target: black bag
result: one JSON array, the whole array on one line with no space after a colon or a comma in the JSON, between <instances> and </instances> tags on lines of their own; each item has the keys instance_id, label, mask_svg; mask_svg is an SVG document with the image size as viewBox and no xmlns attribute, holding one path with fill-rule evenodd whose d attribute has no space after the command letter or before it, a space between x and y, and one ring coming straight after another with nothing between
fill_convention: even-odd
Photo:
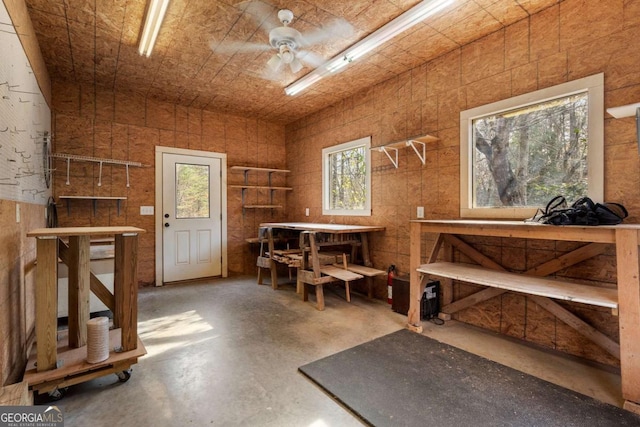
<instances>
[{"instance_id":1,"label":"black bag","mask_svg":"<svg viewBox=\"0 0 640 427\"><path fill-rule=\"evenodd\" d=\"M600 225L613 225L621 223L628 215L626 208L622 205L617 203L594 203L589 197L582 197L575 202L569 207L567 207L566 199L562 196L556 196L548 203L544 209L539 209L535 216L527 221L555 225L585 225L589 226Z\"/></svg>"}]
</instances>

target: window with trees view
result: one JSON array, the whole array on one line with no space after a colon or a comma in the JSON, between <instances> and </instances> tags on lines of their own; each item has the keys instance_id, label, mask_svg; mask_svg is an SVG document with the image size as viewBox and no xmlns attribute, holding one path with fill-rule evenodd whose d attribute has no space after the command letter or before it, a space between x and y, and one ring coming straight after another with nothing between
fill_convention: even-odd
<instances>
[{"instance_id":1,"label":"window with trees view","mask_svg":"<svg viewBox=\"0 0 640 427\"><path fill-rule=\"evenodd\" d=\"M603 76L600 74L467 111L461 112L461 217L527 218L558 194L571 201L587 195L596 200L602 200L603 177L602 173L603 121Z\"/></svg>"},{"instance_id":2,"label":"window with trees view","mask_svg":"<svg viewBox=\"0 0 640 427\"><path fill-rule=\"evenodd\" d=\"M366 137L354 141L323 149L323 215L370 215L370 137Z\"/></svg>"},{"instance_id":3,"label":"window with trees view","mask_svg":"<svg viewBox=\"0 0 640 427\"><path fill-rule=\"evenodd\" d=\"M197 218L209 218L209 193L210 173L208 165L200 165L176 163L176 194L175 198L176 202L176 218L180 219Z\"/></svg>"}]
</instances>

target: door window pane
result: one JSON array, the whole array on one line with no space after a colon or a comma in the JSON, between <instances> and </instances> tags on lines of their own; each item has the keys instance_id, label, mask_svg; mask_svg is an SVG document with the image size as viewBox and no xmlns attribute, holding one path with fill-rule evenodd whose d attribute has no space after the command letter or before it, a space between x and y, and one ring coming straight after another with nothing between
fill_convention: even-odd
<instances>
[{"instance_id":1,"label":"door window pane","mask_svg":"<svg viewBox=\"0 0 640 427\"><path fill-rule=\"evenodd\" d=\"M209 166L205 165L197 165L176 163L176 187L176 219L201 218L209 218L210 214L209 188L210 180L210 173Z\"/></svg>"}]
</instances>

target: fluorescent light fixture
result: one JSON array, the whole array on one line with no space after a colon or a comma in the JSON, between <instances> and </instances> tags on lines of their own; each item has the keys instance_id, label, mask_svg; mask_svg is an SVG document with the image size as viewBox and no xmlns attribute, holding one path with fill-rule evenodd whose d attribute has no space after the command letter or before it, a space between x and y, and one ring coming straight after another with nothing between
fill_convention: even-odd
<instances>
[{"instance_id":1,"label":"fluorescent light fixture","mask_svg":"<svg viewBox=\"0 0 640 427\"><path fill-rule=\"evenodd\" d=\"M170 0L150 0L144 25L142 35L140 39L139 50L139 54L149 57L152 51L166 12Z\"/></svg>"},{"instance_id":2,"label":"fluorescent light fixture","mask_svg":"<svg viewBox=\"0 0 640 427\"><path fill-rule=\"evenodd\" d=\"M391 39L453 3L456 0L424 0L415 6L377 30L314 70L292 84L285 88L285 94L292 96L299 93L323 78L328 74L334 73L346 66L353 61L358 59L370 52Z\"/></svg>"}]
</instances>

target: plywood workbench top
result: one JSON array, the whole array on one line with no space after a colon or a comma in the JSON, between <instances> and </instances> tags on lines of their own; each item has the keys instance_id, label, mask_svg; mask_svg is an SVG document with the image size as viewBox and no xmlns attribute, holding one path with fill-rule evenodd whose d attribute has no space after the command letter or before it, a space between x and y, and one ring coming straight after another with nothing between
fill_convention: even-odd
<instances>
[{"instance_id":1,"label":"plywood workbench top","mask_svg":"<svg viewBox=\"0 0 640 427\"><path fill-rule=\"evenodd\" d=\"M306 231L312 231L336 234L345 233L355 233L381 231L385 230L385 226L354 225L327 223L287 222L282 222L278 223L261 223L260 227Z\"/></svg>"},{"instance_id":2,"label":"plywood workbench top","mask_svg":"<svg viewBox=\"0 0 640 427\"><path fill-rule=\"evenodd\" d=\"M27 233L27 237L60 237L71 236L94 235L94 236L101 235L135 234L144 233L144 229L131 226L107 226L103 227L71 227L49 228L41 228L32 230Z\"/></svg>"}]
</instances>

